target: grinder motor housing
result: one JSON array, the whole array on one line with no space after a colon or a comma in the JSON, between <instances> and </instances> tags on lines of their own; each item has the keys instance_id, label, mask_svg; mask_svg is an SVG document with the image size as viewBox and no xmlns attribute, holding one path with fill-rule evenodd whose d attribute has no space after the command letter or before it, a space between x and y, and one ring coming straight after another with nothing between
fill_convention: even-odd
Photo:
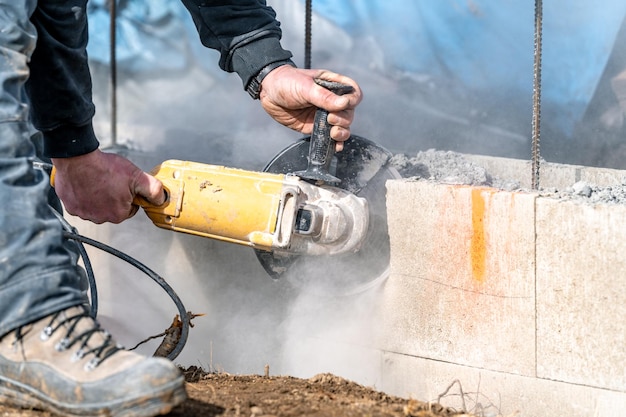
<instances>
[{"instance_id":1,"label":"grinder motor housing","mask_svg":"<svg viewBox=\"0 0 626 417\"><path fill-rule=\"evenodd\" d=\"M165 203L157 207L142 199L136 199L135 203L139 204L155 225L162 228L249 246L255 249L281 253L313 255L333 255L358 251L367 233L369 217L367 200L340 188L326 185L316 186L293 175L258 172L188 161L168 160L154 168L151 173L163 183L166 195Z\"/></svg>"}]
</instances>

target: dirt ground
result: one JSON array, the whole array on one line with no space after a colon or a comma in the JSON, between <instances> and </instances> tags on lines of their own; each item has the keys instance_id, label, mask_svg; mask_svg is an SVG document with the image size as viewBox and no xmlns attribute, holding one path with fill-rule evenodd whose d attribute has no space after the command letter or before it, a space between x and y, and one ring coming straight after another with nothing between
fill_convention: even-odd
<instances>
[{"instance_id":1,"label":"dirt ground","mask_svg":"<svg viewBox=\"0 0 626 417\"><path fill-rule=\"evenodd\" d=\"M461 411L445 408L438 404L390 396L331 374L320 374L308 379L302 379L288 376L232 375L225 373L207 373L195 367L184 370L187 382L188 400L170 412L169 417L187 417L191 416L214 417L293 417L300 416L325 417L474 417ZM16 410L0 405L0 417L52 417L49 413L33 410Z\"/></svg>"}]
</instances>

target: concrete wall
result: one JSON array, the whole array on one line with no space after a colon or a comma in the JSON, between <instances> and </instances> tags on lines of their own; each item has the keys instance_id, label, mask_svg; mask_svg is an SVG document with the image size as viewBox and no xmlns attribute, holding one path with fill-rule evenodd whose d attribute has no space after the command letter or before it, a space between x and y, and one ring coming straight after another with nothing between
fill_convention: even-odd
<instances>
[{"instance_id":1,"label":"concrete wall","mask_svg":"<svg viewBox=\"0 0 626 417\"><path fill-rule=\"evenodd\" d=\"M391 393L418 398L437 398L453 381L458 381L442 401L452 401L460 408L460 398L466 398L466 408L487 409L493 414L540 417L561 416L622 416L626 407L626 289L623 276L626 265L622 252L626 247L626 205L592 205L541 197L533 193L507 192L486 188L440 184L424 181L396 180L387 183L387 200L392 254L391 275L384 289L381 313L383 330L379 343L383 354L381 389ZM542 187L565 187L581 179L601 185L620 183L624 172L547 164L542 169ZM530 181L528 162L471 156L475 162L484 164L492 175Z\"/></svg>"}]
</instances>

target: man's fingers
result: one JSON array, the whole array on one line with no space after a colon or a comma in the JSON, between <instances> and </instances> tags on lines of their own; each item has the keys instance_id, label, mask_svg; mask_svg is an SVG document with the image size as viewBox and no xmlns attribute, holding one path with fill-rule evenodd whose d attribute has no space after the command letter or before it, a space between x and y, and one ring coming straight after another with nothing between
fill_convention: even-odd
<instances>
[{"instance_id":1,"label":"man's fingers","mask_svg":"<svg viewBox=\"0 0 626 417\"><path fill-rule=\"evenodd\" d=\"M337 112L333 112L328 114L327 120L329 124L343 128L349 130L354 118L355 111L352 109L348 110Z\"/></svg>"},{"instance_id":2,"label":"man's fingers","mask_svg":"<svg viewBox=\"0 0 626 417\"><path fill-rule=\"evenodd\" d=\"M330 131L330 135L333 140L340 142L342 142L349 139L350 137L350 130L348 129L337 126L332 126Z\"/></svg>"},{"instance_id":3,"label":"man's fingers","mask_svg":"<svg viewBox=\"0 0 626 417\"><path fill-rule=\"evenodd\" d=\"M359 104L362 99L362 92L359 85L355 81L348 77L329 71L323 70L315 77L328 81L336 82L349 85L353 87L353 92L338 96L334 94L319 93L322 97L324 104L319 106L331 111L337 111L349 108L353 109ZM322 91L329 91L323 87L319 86Z\"/></svg>"}]
</instances>

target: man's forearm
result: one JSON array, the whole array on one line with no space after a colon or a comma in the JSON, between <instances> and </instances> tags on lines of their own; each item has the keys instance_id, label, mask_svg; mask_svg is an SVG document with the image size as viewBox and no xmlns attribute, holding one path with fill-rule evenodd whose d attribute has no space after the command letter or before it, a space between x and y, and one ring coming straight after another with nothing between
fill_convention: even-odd
<instances>
[{"instance_id":1,"label":"man's forearm","mask_svg":"<svg viewBox=\"0 0 626 417\"><path fill-rule=\"evenodd\" d=\"M86 8L86 0L69 0L61 5L41 1L32 19L38 31L38 43L31 62L31 77L26 86L31 105L31 116L34 126L44 133L44 153L50 157L67 157L83 155L97 149L98 145L91 122L95 112L92 100L92 89L86 50L88 38ZM262 69L275 62L288 62L292 55L280 46L281 30L274 11L261 0L234 0L228 4L203 0L182 0L192 16L203 44L220 52L219 65L223 70L236 73L241 77L244 89Z\"/></svg>"}]
</instances>

